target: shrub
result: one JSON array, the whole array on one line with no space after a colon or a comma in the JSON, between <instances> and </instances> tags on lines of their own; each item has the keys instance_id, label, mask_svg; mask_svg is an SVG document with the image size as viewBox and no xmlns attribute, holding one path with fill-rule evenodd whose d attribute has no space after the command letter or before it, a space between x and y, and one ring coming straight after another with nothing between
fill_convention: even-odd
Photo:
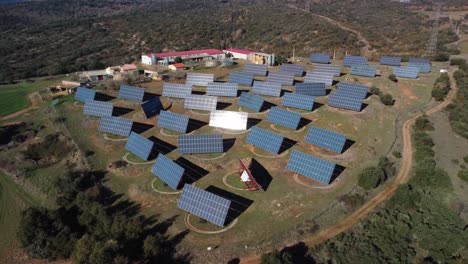
<instances>
[{"instance_id":1,"label":"shrub","mask_svg":"<svg viewBox=\"0 0 468 264\"><path fill-rule=\"evenodd\" d=\"M388 77L391 81L395 82L399 82L398 81L397 77L393 74L392 74Z\"/></svg>"},{"instance_id":2,"label":"shrub","mask_svg":"<svg viewBox=\"0 0 468 264\"><path fill-rule=\"evenodd\" d=\"M461 58L454 58L450 60L450 65L458 65L458 66L462 65L466 63L466 60Z\"/></svg>"},{"instance_id":3,"label":"shrub","mask_svg":"<svg viewBox=\"0 0 468 264\"><path fill-rule=\"evenodd\" d=\"M450 55L447 53L437 53L439 54L434 55L431 59L435 61L442 62L448 61L450 59Z\"/></svg>"},{"instance_id":4,"label":"shrub","mask_svg":"<svg viewBox=\"0 0 468 264\"><path fill-rule=\"evenodd\" d=\"M458 176L461 179L467 183L468 183L468 170L461 170L463 171L459 171Z\"/></svg>"},{"instance_id":5,"label":"shrub","mask_svg":"<svg viewBox=\"0 0 468 264\"><path fill-rule=\"evenodd\" d=\"M399 159L399 158L403 157L402 156L401 152L397 151L393 151L393 156Z\"/></svg>"},{"instance_id":6,"label":"shrub","mask_svg":"<svg viewBox=\"0 0 468 264\"><path fill-rule=\"evenodd\" d=\"M381 168L375 167L370 167L365 169L360 173L359 178L358 185L362 187L362 188L366 190L370 190L375 188L379 186L385 179L385 175L383 170Z\"/></svg>"},{"instance_id":7,"label":"shrub","mask_svg":"<svg viewBox=\"0 0 468 264\"><path fill-rule=\"evenodd\" d=\"M380 95L381 93L380 89L374 86L373 85L370 89L370 91L371 93L376 95Z\"/></svg>"},{"instance_id":8,"label":"shrub","mask_svg":"<svg viewBox=\"0 0 468 264\"><path fill-rule=\"evenodd\" d=\"M427 117L428 116L422 116L418 118L417 118L415 122L415 129L421 131L430 131L434 130L434 128L432 124Z\"/></svg>"},{"instance_id":9,"label":"shrub","mask_svg":"<svg viewBox=\"0 0 468 264\"><path fill-rule=\"evenodd\" d=\"M275 250L269 253L261 255L261 264L293 264L292 257L289 253L285 252L281 252L275 249Z\"/></svg>"},{"instance_id":10,"label":"shrub","mask_svg":"<svg viewBox=\"0 0 468 264\"><path fill-rule=\"evenodd\" d=\"M436 101L442 101L445 97L445 93L442 89L436 88L432 90L432 98L433 96Z\"/></svg>"},{"instance_id":11,"label":"shrub","mask_svg":"<svg viewBox=\"0 0 468 264\"><path fill-rule=\"evenodd\" d=\"M381 102L385 105L390 106L394 104L394 100L392 96L389 94L381 94L379 97Z\"/></svg>"}]
</instances>

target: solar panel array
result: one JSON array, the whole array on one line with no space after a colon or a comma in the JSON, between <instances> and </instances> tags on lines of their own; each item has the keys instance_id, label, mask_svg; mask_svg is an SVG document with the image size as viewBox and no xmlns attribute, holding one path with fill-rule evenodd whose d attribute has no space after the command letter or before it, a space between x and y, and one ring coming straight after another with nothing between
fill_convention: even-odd
<instances>
[{"instance_id":1,"label":"solar panel array","mask_svg":"<svg viewBox=\"0 0 468 264\"><path fill-rule=\"evenodd\" d=\"M289 75L298 76L302 76L304 72L304 66L301 65L284 63L284 64L281 65L280 70L281 73L285 73Z\"/></svg>"},{"instance_id":2,"label":"solar panel array","mask_svg":"<svg viewBox=\"0 0 468 264\"><path fill-rule=\"evenodd\" d=\"M240 106L259 112L261 109L264 103L264 99L262 97L246 92L242 92L240 97L237 103Z\"/></svg>"},{"instance_id":3,"label":"solar panel array","mask_svg":"<svg viewBox=\"0 0 468 264\"><path fill-rule=\"evenodd\" d=\"M350 74L353 75L368 77L374 78L376 75L376 68L372 66L364 65L356 65L352 66Z\"/></svg>"},{"instance_id":4,"label":"solar panel array","mask_svg":"<svg viewBox=\"0 0 468 264\"><path fill-rule=\"evenodd\" d=\"M117 117L107 116L103 116L100 122L99 131L113 134L125 136L129 136L130 133L133 125L133 121L128 119Z\"/></svg>"},{"instance_id":5,"label":"solar panel array","mask_svg":"<svg viewBox=\"0 0 468 264\"><path fill-rule=\"evenodd\" d=\"M167 97L180 98L185 98L192 93L192 85L185 84L165 83L164 82L163 87L162 95Z\"/></svg>"},{"instance_id":6,"label":"solar panel array","mask_svg":"<svg viewBox=\"0 0 468 264\"><path fill-rule=\"evenodd\" d=\"M268 121L273 123L276 124L296 130L301 120L301 114L296 112L293 112L276 107L272 107L267 117Z\"/></svg>"},{"instance_id":7,"label":"solar panel array","mask_svg":"<svg viewBox=\"0 0 468 264\"><path fill-rule=\"evenodd\" d=\"M410 58L409 61L409 63L420 63L431 64L431 63L430 59L426 58Z\"/></svg>"},{"instance_id":8,"label":"solar panel array","mask_svg":"<svg viewBox=\"0 0 468 264\"><path fill-rule=\"evenodd\" d=\"M203 110L208 111L215 111L217 106L217 97L202 95L190 95L185 99L184 104L184 108L187 109Z\"/></svg>"},{"instance_id":9,"label":"solar panel array","mask_svg":"<svg viewBox=\"0 0 468 264\"><path fill-rule=\"evenodd\" d=\"M344 59L344 66L347 67L351 67L357 65L367 65L368 63L368 59L365 57L361 56L357 56L347 55Z\"/></svg>"},{"instance_id":10,"label":"solar panel array","mask_svg":"<svg viewBox=\"0 0 468 264\"><path fill-rule=\"evenodd\" d=\"M94 100L86 100L84 106L84 114L101 117L106 116L112 116L113 110L113 104L109 102L98 101Z\"/></svg>"},{"instance_id":11,"label":"solar panel array","mask_svg":"<svg viewBox=\"0 0 468 264\"><path fill-rule=\"evenodd\" d=\"M247 128L248 117L248 113L244 112L224 111L212 111L210 114L209 126L214 127L237 130L246 130Z\"/></svg>"},{"instance_id":12,"label":"solar panel array","mask_svg":"<svg viewBox=\"0 0 468 264\"><path fill-rule=\"evenodd\" d=\"M342 82L338 84L338 93L350 91L352 93L347 93L357 95L354 97L356 97L360 99L365 99L367 96L368 91L368 87L364 85L357 84L351 83L346 83Z\"/></svg>"},{"instance_id":13,"label":"solar panel array","mask_svg":"<svg viewBox=\"0 0 468 264\"><path fill-rule=\"evenodd\" d=\"M150 140L134 132L131 132L131 133L126 144L125 149L131 152L137 156L144 160L148 160L149 157L152 151L154 143Z\"/></svg>"},{"instance_id":14,"label":"solar panel array","mask_svg":"<svg viewBox=\"0 0 468 264\"><path fill-rule=\"evenodd\" d=\"M313 96L325 96L326 94L326 87L325 83L297 83L296 86L296 93L299 94Z\"/></svg>"},{"instance_id":15,"label":"solar panel array","mask_svg":"<svg viewBox=\"0 0 468 264\"><path fill-rule=\"evenodd\" d=\"M360 112L362 107L362 100L354 98L350 98L349 95L337 92L330 94L328 101L328 105L332 107L340 108Z\"/></svg>"},{"instance_id":16,"label":"solar panel array","mask_svg":"<svg viewBox=\"0 0 468 264\"><path fill-rule=\"evenodd\" d=\"M310 57L310 61L314 63L319 63L328 64L330 61L330 56L329 54L313 53L312 53Z\"/></svg>"},{"instance_id":17,"label":"solar panel array","mask_svg":"<svg viewBox=\"0 0 468 264\"><path fill-rule=\"evenodd\" d=\"M75 100L85 103L87 100L94 100L96 96L96 91L83 87L78 87L77 90L75 97Z\"/></svg>"},{"instance_id":18,"label":"solar panel array","mask_svg":"<svg viewBox=\"0 0 468 264\"><path fill-rule=\"evenodd\" d=\"M293 150L290 158L287 165L287 169L305 176L321 182L326 184L330 183L336 164L295 150Z\"/></svg>"},{"instance_id":19,"label":"solar panel array","mask_svg":"<svg viewBox=\"0 0 468 264\"><path fill-rule=\"evenodd\" d=\"M185 171L185 169L174 162L163 154L159 154L157 158L155 163L152 168L152 173L154 174L170 187L176 191L181 181Z\"/></svg>"},{"instance_id":20,"label":"solar panel array","mask_svg":"<svg viewBox=\"0 0 468 264\"><path fill-rule=\"evenodd\" d=\"M179 135L178 139L179 143L179 154L187 154L208 153L220 153L224 152L223 142L223 138L222 134L198 134L194 135Z\"/></svg>"},{"instance_id":21,"label":"solar panel array","mask_svg":"<svg viewBox=\"0 0 468 264\"><path fill-rule=\"evenodd\" d=\"M178 207L183 210L187 211L199 217L219 226L224 226L225 221L230 208L231 202L230 200L224 198L193 186L185 183L182 194L178 203Z\"/></svg>"},{"instance_id":22,"label":"solar panel array","mask_svg":"<svg viewBox=\"0 0 468 264\"><path fill-rule=\"evenodd\" d=\"M245 64L243 73L244 72L247 73L251 73L255 75L264 76L266 76L267 72L267 65L257 64Z\"/></svg>"},{"instance_id":23,"label":"solar panel array","mask_svg":"<svg viewBox=\"0 0 468 264\"><path fill-rule=\"evenodd\" d=\"M344 135L327 130L316 127L311 127L306 138L306 142L340 154L342 153L345 144L347 139Z\"/></svg>"},{"instance_id":24,"label":"solar panel array","mask_svg":"<svg viewBox=\"0 0 468 264\"><path fill-rule=\"evenodd\" d=\"M144 88L136 87L125 85L120 85L120 88L118 98L130 100L134 101L143 102L143 101L145 90Z\"/></svg>"},{"instance_id":25,"label":"solar panel array","mask_svg":"<svg viewBox=\"0 0 468 264\"><path fill-rule=\"evenodd\" d=\"M208 83L207 90L207 95L214 96L216 96L237 97L238 84L236 83L216 83L212 82L214 83Z\"/></svg>"},{"instance_id":26,"label":"solar panel array","mask_svg":"<svg viewBox=\"0 0 468 264\"><path fill-rule=\"evenodd\" d=\"M282 99L282 106L287 107L289 107L311 111L313 108L315 98L312 96L296 93L286 93Z\"/></svg>"},{"instance_id":27,"label":"solar panel array","mask_svg":"<svg viewBox=\"0 0 468 264\"><path fill-rule=\"evenodd\" d=\"M283 136L257 127L252 127L247 137L246 142L247 144L251 144L270 152L274 154L278 154L281 148L284 138Z\"/></svg>"},{"instance_id":28,"label":"solar panel array","mask_svg":"<svg viewBox=\"0 0 468 264\"><path fill-rule=\"evenodd\" d=\"M150 100L146 102L141 105L143 111L146 117L147 119L156 115L162 110L163 110L163 106L161 102L160 97L155 97Z\"/></svg>"},{"instance_id":29,"label":"solar panel array","mask_svg":"<svg viewBox=\"0 0 468 264\"><path fill-rule=\"evenodd\" d=\"M214 74L193 73L192 73L187 73L187 75L186 84L200 86L207 86L209 82L214 82Z\"/></svg>"},{"instance_id":30,"label":"solar panel array","mask_svg":"<svg viewBox=\"0 0 468 264\"><path fill-rule=\"evenodd\" d=\"M290 73L278 72L270 72L268 73L267 82L276 83L278 83L282 85L292 86L294 83L294 75Z\"/></svg>"},{"instance_id":31,"label":"solar panel array","mask_svg":"<svg viewBox=\"0 0 468 264\"><path fill-rule=\"evenodd\" d=\"M381 56L380 59L380 64L383 65L396 66L400 66L401 64L401 57L385 56Z\"/></svg>"},{"instance_id":32,"label":"solar panel array","mask_svg":"<svg viewBox=\"0 0 468 264\"><path fill-rule=\"evenodd\" d=\"M244 72L231 72L229 82L247 86L252 86L253 80L254 80L254 76L252 73Z\"/></svg>"},{"instance_id":33,"label":"solar panel array","mask_svg":"<svg viewBox=\"0 0 468 264\"><path fill-rule=\"evenodd\" d=\"M419 73L430 73L431 71L431 64L429 63L410 62L409 62L407 66L410 67L418 67L419 69Z\"/></svg>"},{"instance_id":34,"label":"solar panel array","mask_svg":"<svg viewBox=\"0 0 468 264\"><path fill-rule=\"evenodd\" d=\"M393 70L393 74L398 77L401 78L406 78L417 79L419 74L419 67L411 66L406 66L404 67L394 67Z\"/></svg>"},{"instance_id":35,"label":"solar panel array","mask_svg":"<svg viewBox=\"0 0 468 264\"><path fill-rule=\"evenodd\" d=\"M158 121L158 125L159 127L168 129L176 131L182 133L186 133L190 118L184 115L179 114L167 111L161 111Z\"/></svg>"},{"instance_id":36,"label":"solar panel array","mask_svg":"<svg viewBox=\"0 0 468 264\"><path fill-rule=\"evenodd\" d=\"M252 91L254 94L267 95L269 96L280 97L282 85L280 83L272 82L268 82L254 81L254 83Z\"/></svg>"},{"instance_id":37,"label":"solar panel array","mask_svg":"<svg viewBox=\"0 0 468 264\"><path fill-rule=\"evenodd\" d=\"M342 67L338 65L314 65L314 67L313 72L320 73L330 73L335 77L340 77L341 75L341 69Z\"/></svg>"},{"instance_id":38,"label":"solar panel array","mask_svg":"<svg viewBox=\"0 0 468 264\"><path fill-rule=\"evenodd\" d=\"M307 73L304 80L305 83L324 83L327 85L332 86L333 84L333 75L332 73L318 72L307 72Z\"/></svg>"}]
</instances>

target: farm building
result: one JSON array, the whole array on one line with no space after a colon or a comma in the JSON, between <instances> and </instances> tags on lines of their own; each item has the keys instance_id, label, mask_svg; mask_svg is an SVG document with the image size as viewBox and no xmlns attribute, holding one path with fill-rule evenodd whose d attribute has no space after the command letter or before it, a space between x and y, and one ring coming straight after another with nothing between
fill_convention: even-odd
<instances>
[{"instance_id":1,"label":"farm building","mask_svg":"<svg viewBox=\"0 0 468 264\"><path fill-rule=\"evenodd\" d=\"M229 49L223 50L223 52L232 54L232 58L239 59L243 59L255 64L264 64L272 66L273 65L275 60L275 56L274 54L270 54L259 52L252 51L247 49L241 49L231 48Z\"/></svg>"},{"instance_id":2,"label":"farm building","mask_svg":"<svg viewBox=\"0 0 468 264\"><path fill-rule=\"evenodd\" d=\"M173 62L177 56L183 59L181 60L191 60L195 61L208 60L222 60L226 57L223 51L215 49L206 49L202 50L195 50L174 52L160 53L142 54L142 63L149 65L162 65L166 66Z\"/></svg>"},{"instance_id":3,"label":"farm building","mask_svg":"<svg viewBox=\"0 0 468 264\"><path fill-rule=\"evenodd\" d=\"M173 71L179 71L184 70L186 69L186 65L182 63L174 63L176 64L172 64L167 67Z\"/></svg>"}]
</instances>

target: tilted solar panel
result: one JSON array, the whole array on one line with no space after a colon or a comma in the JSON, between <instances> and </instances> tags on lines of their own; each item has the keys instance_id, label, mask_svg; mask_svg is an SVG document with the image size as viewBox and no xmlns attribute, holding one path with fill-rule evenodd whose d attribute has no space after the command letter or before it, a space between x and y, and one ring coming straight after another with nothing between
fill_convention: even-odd
<instances>
[{"instance_id":1,"label":"tilted solar panel","mask_svg":"<svg viewBox=\"0 0 468 264\"><path fill-rule=\"evenodd\" d=\"M165 83L164 82L163 87L162 95L167 97L180 98L185 98L192 93L192 85L182 84L169 83Z\"/></svg>"},{"instance_id":2,"label":"tilted solar panel","mask_svg":"<svg viewBox=\"0 0 468 264\"><path fill-rule=\"evenodd\" d=\"M307 95L312 96L325 96L326 94L326 84L324 83L297 83L296 86L296 93L299 94Z\"/></svg>"},{"instance_id":3,"label":"tilted solar panel","mask_svg":"<svg viewBox=\"0 0 468 264\"><path fill-rule=\"evenodd\" d=\"M207 90L207 95L212 96L220 96L233 97L237 97L238 85L237 83L208 83Z\"/></svg>"},{"instance_id":4,"label":"tilted solar panel","mask_svg":"<svg viewBox=\"0 0 468 264\"><path fill-rule=\"evenodd\" d=\"M315 98L312 96L307 95L303 94L293 93L287 93L283 96L281 104L285 107L289 107L311 111L313 108Z\"/></svg>"},{"instance_id":5,"label":"tilted solar panel","mask_svg":"<svg viewBox=\"0 0 468 264\"><path fill-rule=\"evenodd\" d=\"M181 181L185 171L185 169L174 162L170 159L164 155L160 153L157 158L155 163L152 168L152 173L154 174L174 190L178 190L177 189Z\"/></svg>"},{"instance_id":6,"label":"tilted solar panel","mask_svg":"<svg viewBox=\"0 0 468 264\"><path fill-rule=\"evenodd\" d=\"M294 83L294 75L289 73L279 72L269 72L267 78L267 82L274 83L278 83L282 85L292 86Z\"/></svg>"},{"instance_id":7,"label":"tilted solar panel","mask_svg":"<svg viewBox=\"0 0 468 264\"><path fill-rule=\"evenodd\" d=\"M200 86L207 86L209 82L214 82L214 74L210 74L194 73L187 73L187 75L186 84Z\"/></svg>"},{"instance_id":8,"label":"tilted solar panel","mask_svg":"<svg viewBox=\"0 0 468 264\"><path fill-rule=\"evenodd\" d=\"M264 99L262 97L246 92L242 92L237 104L240 106L259 112L261 109L264 103Z\"/></svg>"},{"instance_id":9,"label":"tilted solar panel","mask_svg":"<svg viewBox=\"0 0 468 264\"><path fill-rule=\"evenodd\" d=\"M431 63L430 59L426 58L410 58L409 61L409 63L418 63L431 64Z\"/></svg>"},{"instance_id":10,"label":"tilted solar panel","mask_svg":"<svg viewBox=\"0 0 468 264\"><path fill-rule=\"evenodd\" d=\"M217 106L217 97L202 95L190 95L185 99L184 106L185 109L203 110L208 111L215 111Z\"/></svg>"},{"instance_id":11,"label":"tilted solar panel","mask_svg":"<svg viewBox=\"0 0 468 264\"><path fill-rule=\"evenodd\" d=\"M212 111L210 114L209 126L214 127L237 130L246 130L247 128L248 117L248 113L244 112L224 111Z\"/></svg>"},{"instance_id":12,"label":"tilted solar panel","mask_svg":"<svg viewBox=\"0 0 468 264\"><path fill-rule=\"evenodd\" d=\"M295 150L293 150L290 158L287 165L287 169L305 176L326 184L329 184L333 175L336 166L337 165L333 163Z\"/></svg>"},{"instance_id":13,"label":"tilted solar panel","mask_svg":"<svg viewBox=\"0 0 468 264\"><path fill-rule=\"evenodd\" d=\"M137 156L144 160L148 160L149 157L152 151L154 143L150 140L134 132L131 132L131 133L126 144L125 149L131 152Z\"/></svg>"},{"instance_id":14,"label":"tilted solar panel","mask_svg":"<svg viewBox=\"0 0 468 264\"><path fill-rule=\"evenodd\" d=\"M168 129L176 131L182 133L186 133L190 118L186 116L179 114L167 111L161 111L160 114L158 121L158 125L159 127Z\"/></svg>"},{"instance_id":15,"label":"tilted solar panel","mask_svg":"<svg viewBox=\"0 0 468 264\"><path fill-rule=\"evenodd\" d=\"M85 103L87 99L92 101L95 100L96 95L96 91L83 87L78 87L77 90L75 97L75 100Z\"/></svg>"},{"instance_id":16,"label":"tilted solar panel","mask_svg":"<svg viewBox=\"0 0 468 264\"><path fill-rule=\"evenodd\" d=\"M330 56L329 54L313 53L312 53L310 57L310 61L314 63L319 63L328 64L330 61Z\"/></svg>"},{"instance_id":17,"label":"tilted solar panel","mask_svg":"<svg viewBox=\"0 0 468 264\"><path fill-rule=\"evenodd\" d=\"M133 125L133 121L128 119L118 117L108 116L103 116L100 122L99 131L113 134L125 136L129 136L130 133Z\"/></svg>"},{"instance_id":18,"label":"tilted solar panel","mask_svg":"<svg viewBox=\"0 0 468 264\"><path fill-rule=\"evenodd\" d=\"M252 86L253 80L254 80L254 76L253 73L243 72L231 72L229 82L247 86Z\"/></svg>"},{"instance_id":19,"label":"tilted solar panel","mask_svg":"<svg viewBox=\"0 0 468 264\"><path fill-rule=\"evenodd\" d=\"M86 100L84 106L84 114L101 117L106 116L112 116L113 110L113 104L109 102L98 101L94 100Z\"/></svg>"},{"instance_id":20,"label":"tilted solar panel","mask_svg":"<svg viewBox=\"0 0 468 264\"><path fill-rule=\"evenodd\" d=\"M345 67L351 67L355 65L366 65L368 64L368 60L366 57L360 56L356 56L348 55L344 58L344 62L343 62Z\"/></svg>"},{"instance_id":21,"label":"tilted solar panel","mask_svg":"<svg viewBox=\"0 0 468 264\"><path fill-rule=\"evenodd\" d=\"M146 102L141 105L141 107L146 117L146 118L150 118L156 115L163 109L163 105L162 104L159 96L157 96Z\"/></svg>"},{"instance_id":22,"label":"tilted solar panel","mask_svg":"<svg viewBox=\"0 0 468 264\"><path fill-rule=\"evenodd\" d=\"M365 99L366 95L364 95L360 92L355 90L350 89L338 88L338 89L335 93L340 95L340 96L348 98L357 100L361 100L361 101Z\"/></svg>"},{"instance_id":23,"label":"tilted solar panel","mask_svg":"<svg viewBox=\"0 0 468 264\"><path fill-rule=\"evenodd\" d=\"M340 154L342 153L345 144L348 139L344 135L327 130L316 127L311 127L306 138L306 142Z\"/></svg>"},{"instance_id":24,"label":"tilted solar panel","mask_svg":"<svg viewBox=\"0 0 468 264\"><path fill-rule=\"evenodd\" d=\"M296 130L298 128L301 118L301 114L296 112L293 112L276 107L272 107L267 117L268 121L273 123L276 124Z\"/></svg>"},{"instance_id":25,"label":"tilted solar panel","mask_svg":"<svg viewBox=\"0 0 468 264\"><path fill-rule=\"evenodd\" d=\"M407 66L405 67L394 67L393 70L393 74L398 77L401 78L406 78L417 79L419 74L419 67L411 66Z\"/></svg>"},{"instance_id":26,"label":"tilted solar panel","mask_svg":"<svg viewBox=\"0 0 468 264\"><path fill-rule=\"evenodd\" d=\"M253 90L252 88L252 93L256 94L272 96L276 97L280 97L281 93L281 89L282 87L281 83L272 82L268 82L254 81Z\"/></svg>"},{"instance_id":27,"label":"tilted solar panel","mask_svg":"<svg viewBox=\"0 0 468 264\"><path fill-rule=\"evenodd\" d=\"M338 65L314 65L314 67L313 72L320 73L329 73L331 74L335 77L340 77L341 75L341 69L342 67Z\"/></svg>"},{"instance_id":28,"label":"tilted solar panel","mask_svg":"<svg viewBox=\"0 0 468 264\"><path fill-rule=\"evenodd\" d=\"M380 64L383 65L396 66L400 66L401 64L401 57L385 56L381 56L380 59Z\"/></svg>"},{"instance_id":29,"label":"tilted solar panel","mask_svg":"<svg viewBox=\"0 0 468 264\"><path fill-rule=\"evenodd\" d=\"M120 88L118 98L130 100L134 101L143 102L143 101L145 90L144 88L136 87L125 85L120 85Z\"/></svg>"},{"instance_id":30,"label":"tilted solar panel","mask_svg":"<svg viewBox=\"0 0 468 264\"><path fill-rule=\"evenodd\" d=\"M431 64L429 63L423 63L413 62L409 62L407 66L410 67L418 67L419 69L419 73L430 73L431 71Z\"/></svg>"},{"instance_id":31,"label":"tilted solar panel","mask_svg":"<svg viewBox=\"0 0 468 264\"><path fill-rule=\"evenodd\" d=\"M193 135L179 135L178 139L179 143L179 150L178 148L180 154L186 154L209 153L220 153L224 152L223 142L223 138L222 134L197 134Z\"/></svg>"},{"instance_id":32,"label":"tilted solar panel","mask_svg":"<svg viewBox=\"0 0 468 264\"><path fill-rule=\"evenodd\" d=\"M333 75L332 73L318 72L307 72L306 77L305 75L304 83L324 83L327 85L332 86L333 84Z\"/></svg>"},{"instance_id":33,"label":"tilted solar panel","mask_svg":"<svg viewBox=\"0 0 468 264\"><path fill-rule=\"evenodd\" d=\"M372 66L364 65L356 65L352 66L350 74L352 75L368 77L374 78L376 75L376 68Z\"/></svg>"},{"instance_id":34,"label":"tilted solar panel","mask_svg":"<svg viewBox=\"0 0 468 264\"><path fill-rule=\"evenodd\" d=\"M252 127L250 131L246 140L246 144L251 144L270 152L274 154L278 154L281 148L284 138L283 136L257 127Z\"/></svg>"},{"instance_id":35,"label":"tilted solar panel","mask_svg":"<svg viewBox=\"0 0 468 264\"><path fill-rule=\"evenodd\" d=\"M294 64L285 63L281 65L280 70L281 73L285 73L289 75L298 76L302 76L304 72L304 66L295 64Z\"/></svg>"},{"instance_id":36,"label":"tilted solar panel","mask_svg":"<svg viewBox=\"0 0 468 264\"><path fill-rule=\"evenodd\" d=\"M244 72L247 73L251 73L255 75L264 76L266 76L267 72L267 65L257 64L245 64L243 73Z\"/></svg>"},{"instance_id":37,"label":"tilted solar panel","mask_svg":"<svg viewBox=\"0 0 468 264\"><path fill-rule=\"evenodd\" d=\"M358 95L359 98L362 99L366 98L368 93L368 88L367 86L358 84L341 82L341 83L338 84L338 92L340 92L344 90L347 91L351 91L355 94Z\"/></svg>"},{"instance_id":38,"label":"tilted solar panel","mask_svg":"<svg viewBox=\"0 0 468 264\"><path fill-rule=\"evenodd\" d=\"M335 93L331 93L328 100L328 105L332 107L340 108L360 112L362 108L362 100L354 98L352 98L345 94Z\"/></svg>"},{"instance_id":39,"label":"tilted solar panel","mask_svg":"<svg viewBox=\"0 0 468 264\"><path fill-rule=\"evenodd\" d=\"M179 200L178 205L179 208L197 216L221 227L225 224L228 213L230 209L231 201L219 196L193 186L185 183L182 194Z\"/></svg>"}]
</instances>

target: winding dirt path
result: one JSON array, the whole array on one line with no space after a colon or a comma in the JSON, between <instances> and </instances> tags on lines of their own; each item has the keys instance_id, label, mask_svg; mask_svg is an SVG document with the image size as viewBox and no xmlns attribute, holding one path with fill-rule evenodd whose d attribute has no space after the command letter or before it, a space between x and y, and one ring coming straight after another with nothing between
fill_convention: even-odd
<instances>
[{"instance_id":1,"label":"winding dirt path","mask_svg":"<svg viewBox=\"0 0 468 264\"><path fill-rule=\"evenodd\" d=\"M28 98L31 103L31 105L30 106L26 108L11 114L1 117L0 120L6 120L14 118L26 113L34 109L37 109L39 105L42 101L42 98L37 91L28 95Z\"/></svg>"}]
</instances>

